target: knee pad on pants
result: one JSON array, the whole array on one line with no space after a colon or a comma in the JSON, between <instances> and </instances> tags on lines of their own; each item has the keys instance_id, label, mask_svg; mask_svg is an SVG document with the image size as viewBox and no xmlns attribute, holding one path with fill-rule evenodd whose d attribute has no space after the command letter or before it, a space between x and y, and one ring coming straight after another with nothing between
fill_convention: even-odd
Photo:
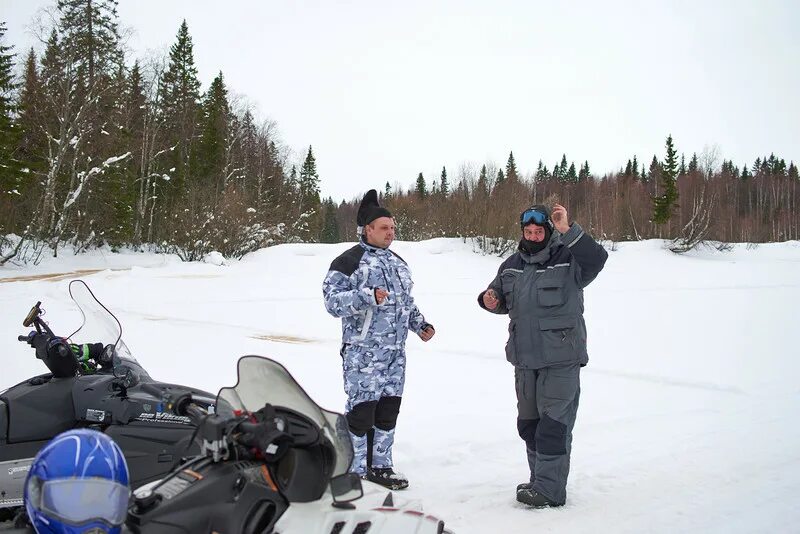
<instances>
[{"instance_id":1,"label":"knee pad on pants","mask_svg":"<svg viewBox=\"0 0 800 534\"><path fill-rule=\"evenodd\" d=\"M375 412L378 401L367 401L356 405L346 415L350 431L355 435L360 437L365 435L375 425Z\"/></svg>"},{"instance_id":2,"label":"knee pad on pants","mask_svg":"<svg viewBox=\"0 0 800 534\"><path fill-rule=\"evenodd\" d=\"M536 432L540 419L518 419L517 424L518 432L521 437L531 449L536 450L535 440Z\"/></svg>"},{"instance_id":3,"label":"knee pad on pants","mask_svg":"<svg viewBox=\"0 0 800 534\"><path fill-rule=\"evenodd\" d=\"M564 424L552 419L548 415L544 415L541 419L541 421L537 428L535 441L537 453L551 455L562 455L566 454L566 442L567 428Z\"/></svg>"},{"instance_id":4,"label":"knee pad on pants","mask_svg":"<svg viewBox=\"0 0 800 534\"><path fill-rule=\"evenodd\" d=\"M399 412L402 397L396 396L388 396L380 398L375 409L374 424L379 429L387 431L395 428Z\"/></svg>"}]
</instances>

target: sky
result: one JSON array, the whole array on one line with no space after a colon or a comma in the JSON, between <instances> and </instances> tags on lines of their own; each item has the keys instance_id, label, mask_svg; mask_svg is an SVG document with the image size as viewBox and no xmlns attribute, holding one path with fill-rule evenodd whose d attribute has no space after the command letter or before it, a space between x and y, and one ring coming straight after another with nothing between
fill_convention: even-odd
<instances>
[{"instance_id":1,"label":"sky","mask_svg":"<svg viewBox=\"0 0 800 534\"><path fill-rule=\"evenodd\" d=\"M649 163L655 153L662 159L667 135L672 134L678 152L715 154L741 165L773 152L789 161L800 161L800 28L800 2L775 0L759 2L716 0L655 2L613 1L596 2L484 1L325 2L320 0L299 2L226 0L122 0L118 6L122 25L133 30L128 40L132 58L167 52L185 18L193 39L195 59L204 89L221 70L230 89L255 105L261 118L276 121L281 139L294 152L293 161L301 161L310 144L316 156L323 197L352 199L387 182L409 189L421 171L430 183L446 167L452 184L463 170L489 163L504 167L511 150L522 173L533 173L540 159L551 169L564 153L577 164L588 161L594 174L617 170L632 156ZM22 50L37 42L27 28L37 10L56 2L41 0L0 0L0 19L8 22L7 42Z\"/></svg>"}]
</instances>

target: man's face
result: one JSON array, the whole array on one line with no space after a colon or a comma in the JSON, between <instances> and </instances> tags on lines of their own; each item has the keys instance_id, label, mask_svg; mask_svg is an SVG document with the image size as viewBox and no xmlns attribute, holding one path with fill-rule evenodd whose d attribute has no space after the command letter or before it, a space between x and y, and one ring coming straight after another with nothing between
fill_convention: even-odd
<instances>
[{"instance_id":1,"label":"man's face","mask_svg":"<svg viewBox=\"0 0 800 534\"><path fill-rule=\"evenodd\" d=\"M543 227L535 224L529 224L523 228L523 235L526 240L532 241L537 243L543 241L545 237L545 231Z\"/></svg>"},{"instance_id":2,"label":"man's face","mask_svg":"<svg viewBox=\"0 0 800 534\"><path fill-rule=\"evenodd\" d=\"M381 248L389 248L395 237L395 227L394 220L389 217L380 217L368 224L365 228L367 242L371 245Z\"/></svg>"}]
</instances>

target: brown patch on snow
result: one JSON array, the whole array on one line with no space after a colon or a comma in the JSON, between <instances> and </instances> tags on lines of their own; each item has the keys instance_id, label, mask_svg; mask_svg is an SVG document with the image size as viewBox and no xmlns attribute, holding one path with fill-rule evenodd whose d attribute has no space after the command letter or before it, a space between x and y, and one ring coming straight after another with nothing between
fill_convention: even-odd
<instances>
[{"instance_id":1,"label":"brown patch on snow","mask_svg":"<svg viewBox=\"0 0 800 534\"><path fill-rule=\"evenodd\" d=\"M257 335L255 336L251 336L251 338L268 341L283 343L296 344L300 344L313 343L314 340L306 338L302 338L293 336L279 335Z\"/></svg>"},{"instance_id":2,"label":"brown patch on snow","mask_svg":"<svg viewBox=\"0 0 800 534\"><path fill-rule=\"evenodd\" d=\"M35 275L31 275L6 278L0 278L0 283L6 283L21 282L43 280L54 282L94 274L108 269L85 269L62 273L54 273Z\"/></svg>"}]
</instances>

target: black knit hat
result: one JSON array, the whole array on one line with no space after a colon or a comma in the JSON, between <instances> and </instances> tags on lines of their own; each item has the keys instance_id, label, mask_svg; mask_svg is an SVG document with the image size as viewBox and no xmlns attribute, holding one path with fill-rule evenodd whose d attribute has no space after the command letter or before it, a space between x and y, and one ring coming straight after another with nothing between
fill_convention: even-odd
<instances>
[{"instance_id":1,"label":"black knit hat","mask_svg":"<svg viewBox=\"0 0 800 534\"><path fill-rule=\"evenodd\" d=\"M382 217L392 217L392 214L385 208L379 205L377 191L372 189L365 194L362 200L357 213L357 226L362 227L372 222L376 219Z\"/></svg>"}]
</instances>

